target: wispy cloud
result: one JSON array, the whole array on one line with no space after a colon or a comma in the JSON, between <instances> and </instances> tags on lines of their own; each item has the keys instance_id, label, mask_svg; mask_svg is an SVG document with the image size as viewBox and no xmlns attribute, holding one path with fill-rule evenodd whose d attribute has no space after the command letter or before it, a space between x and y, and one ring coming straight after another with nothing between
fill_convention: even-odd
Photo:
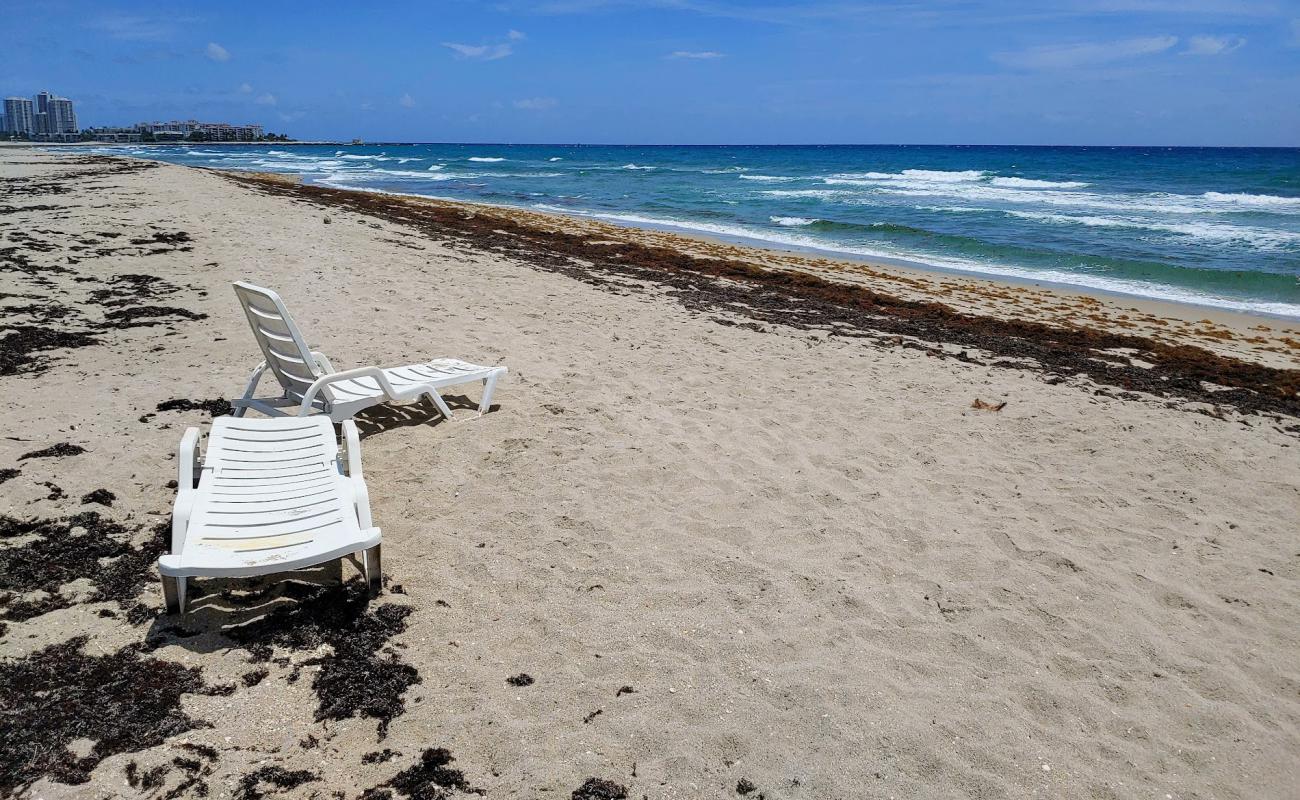
<instances>
[{"instance_id":1,"label":"wispy cloud","mask_svg":"<svg viewBox=\"0 0 1300 800\"><path fill-rule=\"evenodd\" d=\"M408 93L404 93L398 100L399 105L405 108L414 108L417 104L414 98Z\"/></svg>"},{"instance_id":2,"label":"wispy cloud","mask_svg":"<svg viewBox=\"0 0 1300 800\"><path fill-rule=\"evenodd\" d=\"M250 94L253 92L253 88L251 84L244 82L238 87L238 91L243 94Z\"/></svg>"},{"instance_id":3,"label":"wispy cloud","mask_svg":"<svg viewBox=\"0 0 1300 800\"><path fill-rule=\"evenodd\" d=\"M518 109L538 111L552 109L558 105L557 99L550 97L536 97L516 100L513 103L514 107Z\"/></svg>"},{"instance_id":4,"label":"wispy cloud","mask_svg":"<svg viewBox=\"0 0 1300 800\"><path fill-rule=\"evenodd\" d=\"M506 34L503 41L493 42L477 45L473 45L451 42L443 42L442 46L447 47L455 53L457 58L489 61L505 58L513 54L514 50L513 42L521 42L527 38L525 33L511 28Z\"/></svg>"},{"instance_id":5,"label":"wispy cloud","mask_svg":"<svg viewBox=\"0 0 1300 800\"><path fill-rule=\"evenodd\" d=\"M268 92L266 92L257 97L254 102L257 104L267 106L274 106L278 103L276 96Z\"/></svg>"},{"instance_id":6,"label":"wispy cloud","mask_svg":"<svg viewBox=\"0 0 1300 800\"><path fill-rule=\"evenodd\" d=\"M1245 37L1199 35L1190 37L1183 54L1187 55L1210 56L1225 55L1233 52L1243 46L1246 42Z\"/></svg>"},{"instance_id":7,"label":"wispy cloud","mask_svg":"<svg viewBox=\"0 0 1300 800\"><path fill-rule=\"evenodd\" d=\"M98 17L87 23L87 27L105 34L114 39L133 41L163 41L172 38L175 29L173 20L134 15L111 14Z\"/></svg>"},{"instance_id":8,"label":"wispy cloud","mask_svg":"<svg viewBox=\"0 0 1300 800\"><path fill-rule=\"evenodd\" d=\"M205 49L205 53L206 57L215 62L225 62L230 60L231 56L228 50L219 44L214 42L210 42Z\"/></svg>"},{"instance_id":9,"label":"wispy cloud","mask_svg":"<svg viewBox=\"0 0 1300 800\"><path fill-rule=\"evenodd\" d=\"M502 43L486 45L470 45L459 43L443 42L442 45L454 51L458 58L480 60L495 60L507 57L513 54L513 47L507 43Z\"/></svg>"},{"instance_id":10,"label":"wispy cloud","mask_svg":"<svg viewBox=\"0 0 1300 800\"><path fill-rule=\"evenodd\" d=\"M1027 69L1056 69L1105 64L1168 51L1178 43L1178 36L1162 35L1103 42L1089 42L1038 46L1018 51L1005 51L992 54L993 60L1006 66Z\"/></svg>"},{"instance_id":11,"label":"wispy cloud","mask_svg":"<svg viewBox=\"0 0 1300 800\"><path fill-rule=\"evenodd\" d=\"M723 58L725 54L715 51L682 51L678 50L671 53L666 57L670 59L683 59L706 60Z\"/></svg>"}]
</instances>

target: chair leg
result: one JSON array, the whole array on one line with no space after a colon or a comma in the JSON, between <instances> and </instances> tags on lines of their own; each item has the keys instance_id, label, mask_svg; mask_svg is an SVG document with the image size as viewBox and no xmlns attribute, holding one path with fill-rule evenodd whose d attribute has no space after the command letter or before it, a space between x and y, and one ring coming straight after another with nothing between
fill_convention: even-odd
<instances>
[{"instance_id":1,"label":"chair leg","mask_svg":"<svg viewBox=\"0 0 1300 800\"><path fill-rule=\"evenodd\" d=\"M381 545L377 545L364 551L365 569L369 592L372 597L379 595L382 587L382 570Z\"/></svg>"},{"instance_id":2,"label":"chair leg","mask_svg":"<svg viewBox=\"0 0 1300 800\"><path fill-rule=\"evenodd\" d=\"M487 413L491 406L491 400L499 374L494 374L483 380L484 387L481 401L479 405L478 411L480 415Z\"/></svg>"},{"instance_id":3,"label":"chair leg","mask_svg":"<svg viewBox=\"0 0 1300 800\"><path fill-rule=\"evenodd\" d=\"M182 615L185 613L186 597L186 578L162 576L162 581L166 613Z\"/></svg>"},{"instance_id":4,"label":"chair leg","mask_svg":"<svg viewBox=\"0 0 1300 800\"><path fill-rule=\"evenodd\" d=\"M426 394L433 402L445 419L449 421L452 419L452 412L441 397L436 391L431 391Z\"/></svg>"}]
</instances>

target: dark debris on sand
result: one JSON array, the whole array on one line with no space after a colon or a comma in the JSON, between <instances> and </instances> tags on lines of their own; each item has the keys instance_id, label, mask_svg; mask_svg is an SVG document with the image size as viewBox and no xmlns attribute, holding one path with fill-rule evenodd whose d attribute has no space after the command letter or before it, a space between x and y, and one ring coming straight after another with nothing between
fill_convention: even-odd
<instances>
[{"instance_id":1,"label":"dark debris on sand","mask_svg":"<svg viewBox=\"0 0 1300 800\"><path fill-rule=\"evenodd\" d=\"M12 468L0 469L0 485L20 475L22 471Z\"/></svg>"},{"instance_id":2,"label":"dark debris on sand","mask_svg":"<svg viewBox=\"0 0 1300 800\"><path fill-rule=\"evenodd\" d=\"M628 788L611 780L589 777L583 784L572 792L570 800L624 800L627 796Z\"/></svg>"},{"instance_id":3,"label":"dark debris on sand","mask_svg":"<svg viewBox=\"0 0 1300 800\"><path fill-rule=\"evenodd\" d=\"M313 586L299 590L298 602L278 608L264 617L226 632L228 636L247 649L256 661L269 661L275 646L310 652L327 645L332 653L300 662L299 666L320 665L312 685L318 697L317 720L340 719L362 716L378 719L381 739L393 719L405 711L404 692L411 686L422 681L416 668L402 662L394 651L380 652L394 636L404 633L411 608L392 604L371 605L364 582L353 580L342 586Z\"/></svg>"},{"instance_id":4,"label":"dark debris on sand","mask_svg":"<svg viewBox=\"0 0 1300 800\"><path fill-rule=\"evenodd\" d=\"M22 593L40 591L48 594L44 600L22 602L9 593L0 599L0 611L7 620L23 621L71 604L58 593L61 586L82 577L90 577L95 585L86 602L114 601L126 608L128 621L137 625L154 613L136 599L145 583L150 581L150 568L169 544L170 522L161 522L151 530L149 538L141 545L133 547L128 542L134 531L93 511L85 511L67 517L23 519L0 515L0 539L35 535L35 539L22 545L0 548L0 590Z\"/></svg>"},{"instance_id":5,"label":"dark debris on sand","mask_svg":"<svg viewBox=\"0 0 1300 800\"><path fill-rule=\"evenodd\" d=\"M453 793L483 795L485 790L472 786L462 771L449 766L455 759L446 748L431 748L424 750L418 763L400 772L388 781L363 793L362 798L373 800L392 797L391 789L411 800L449 800Z\"/></svg>"},{"instance_id":6,"label":"dark debris on sand","mask_svg":"<svg viewBox=\"0 0 1300 800\"><path fill-rule=\"evenodd\" d=\"M263 784L279 790L291 789L309 782L319 781L319 775L305 770L290 771L278 766L263 766L253 772L243 775L233 795L235 800L259 800L266 796L263 790Z\"/></svg>"},{"instance_id":7,"label":"dark debris on sand","mask_svg":"<svg viewBox=\"0 0 1300 800\"><path fill-rule=\"evenodd\" d=\"M116 495L112 492L106 489L101 488L92 491L84 495L81 499L81 504L99 504L110 508L116 500Z\"/></svg>"},{"instance_id":8,"label":"dark debris on sand","mask_svg":"<svg viewBox=\"0 0 1300 800\"><path fill-rule=\"evenodd\" d=\"M803 272L767 269L754 264L722 258L704 258L670 248L630 242L598 243L591 235L531 226L513 217L484 210L467 213L459 207L410 203L398 198L312 186L273 183L246 176L225 175L228 179L262 192L340 208L416 228L438 240L449 240L495 253L611 291L627 292L626 279L655 282L686 307L732 326L734 316L806 330L831 328L839 335L869 338L881 345L917 348L937 357L956 357L971 363L984 363L969 356L954 356L940 346L945 344L977 350L992 357L987 366L1039 372L1050 380L1081 375L1110 389L1261 414L1300 417L1300 370L1275 368L1217 354L1192 345L1176 345L1137 335L970 314L933 301L907 300ZM1130 348L1149 367L1111 356L1105 351Z\"/></svg>"},{"instance_id":9,"label":"dark debris on sand","mask_svg":"<svg viewBox=\"0 0 1300 800\"><path fill-rule=\"evenodd\" d=\"M78 455L87 452L86 449L78 445L67 443L60 443L44 449L29 452L19 456L18 461L30 459L49 458L60 458Z\"/></svg>"},{"instance_id":10,"label":"dark debris on sand","mask_svg":"<svg viewBox=\"0 0 1300 800\"><path fill-rule=\"evenodd\" d=\"M525 687L533 684L535 680L531 675L522 672L506 679L506 682L510 685L517 687Z\"/></svg>"},{"instance_id":11,"label":"dark debris on sand","mask_svg":"<svg viewBox=\"0 0 1300 800\"><path fill-rule=\"evenodd\" d=\"M159 403L156 408L157 412L200 410L206 411L213 417L228 415L233 412L233 407L230 402L224 398L195 400L187 399L173 399Z\"/></svg>"},{"instance_id":12,"label":"dark debris on sand","mask_svg":"<svg viewBox=\"0 0 1300 800\"><path fill-rule=\"evenodd\" d=\"M88 655L83 649L88 637L80 636L16 660L0 663L0 796L11 796L44 775L69 784L84 783L101 760L114 754L138 751L159 745L168 738L201 726L181 711L181 695L206 690L199 669L142 656L142 645L132 645L106 655ZM79 759L67 747L82 737L96 742L89 755Z\"/></svg>"}]
</instances>

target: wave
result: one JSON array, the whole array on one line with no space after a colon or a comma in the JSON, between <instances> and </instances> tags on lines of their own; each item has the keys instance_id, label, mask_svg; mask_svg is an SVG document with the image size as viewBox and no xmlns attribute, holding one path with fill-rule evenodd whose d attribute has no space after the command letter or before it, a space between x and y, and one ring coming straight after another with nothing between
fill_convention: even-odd
<instances>
[{"instance_id":1,"label":"wave","mask_svg":"<svg viewBox=\"0 0 1300 800\"><path fill-rule=\"evenodd\" d=\"M740 179L747 180L765 182L787 182L799 180L801 178L785 176L776 176L757 174L750 175L742 174L737 175Z\"/></svg>"},{"instance_id":2,"label":"wave","mask_svg":"<svg viewBox=\"0 0 1300 800\"><path fill-rule=\"evenodd\" d=\"M446 165L442 164L435 164L428 167L426 171L439 171L444 169Z\"/></svg>"},{"instance_id":3,"label":"wave","mask_svg":"<svg viewBox=\"0 0 1300 800\"><path fill-rule=\"evenodd\" d=\"M771 216L769 220L777 225L795 227L812 225L822 220L814 218L795 217L783 216Z\"/></svg>"},{"instance_id":4,"label":"wave","mask_svg":"<svg viewBox=\"0 0 1300 800\"><path fill-rule=\"evenodd\" d=\"M625 170L654 170L658 168L654 166L643 166L632 163L628 163L619 168Z\"/></svg>"},{"instance_id":5,"label":"wave","mask_svg":"<svg viewBox=\"0 0 1300 800\"><path fill-rule=\"evenodd\" d=\"M492 163L505 161L506 159L502 157L478 157L476 156L467 158L468 161L475 162L479 162Z\"/></svg>"},{"instance_id":6,"label":"wave","mask_svg":"<svg viewBox=\"0 0 1300 800\"><path fill-rule=\"evenodd\" d=\"M383 161L392 160L383 155L370 155L350 154L339 151L334 156L347 160L364 161Z\"/></svg>"},{"instance_id":7,"label":"wave","mask_svg":"<svg viewBox=\"0 0 1300 800\"><path fill-rule=\"evenodd\" d=\"M1129 218L1116 218L1086 215L1073 215L1023 211L1007 211L1008 216L1053 224L1136 229L1167 233L1208 241L1225 242L1241 242L1261 250L1289 249L1288 245L1300 244L1300 232L1208 222L1171 223Z\"/></svg>"},{"instance_id":8,"label":"wave","mask_svg":"<svg viewBox=\"0 0 1300 800\"><path fill-rule=\"evenodd\" d=\"M561 157L552 157L548 159L548 161L553 162L560 161L564 159Z\"/></svg>"},{"instance_id":9,"label":"wave","mask_svg":"<svg viewBox=\"0 0 1300 800\"><path fill-rule=\"evenodd\" d=\"M728 174L744 172L748 170L748 167L736 166L717 169L707 169L700 171L704 174Z\"/></svg>"},{"instance_id":10,"label":"wave","mask_svg":"<svg viewBox=\"0 0 1300 800\"><path fill-rule=\"evenodd\" d=\"M994 177L989 181L991 185L1003 187L1016 188L1068 189L1088 187L1090 183L1078 181L1052 181L1020 178L1016 177Z\"/></svg>"},{"instance_id":11,"label":"wave","mask_svg":"<svg viewBox=\"0 0 1300 800\"><path fill-rule=\"evenodd\" d=\"M1257 300L1242 300L1146 280L1121 278L1050 268L1029 268L928 254L916 254L884 244L876 248L838 243L800 234L743 226L634 215L564 209L563 213L637 225L713 234L731 238L853 256L904 260L914 263L958 272L1083 287L1119 294L1240 311L1300 318L1300 304Z\"/></svg>"},{"instance_id":12,"label":"wave","mask_svg":"<svg viewBox=\"0 0 1300 800\"><path fill-rule=\"evenodd\" d=\"M1201 195L1204 199L1216 202L1230 203L1247 206L1259 206L1269 208L1287 208L1300 210L1300 197L1291 197L1243 193L1223 193L1210 191Z\"/></svg>"}]
</instances>

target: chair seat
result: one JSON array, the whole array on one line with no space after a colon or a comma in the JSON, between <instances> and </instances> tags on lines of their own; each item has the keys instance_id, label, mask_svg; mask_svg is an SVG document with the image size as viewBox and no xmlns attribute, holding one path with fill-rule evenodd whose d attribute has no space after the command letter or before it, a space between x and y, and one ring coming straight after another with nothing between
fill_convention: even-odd
<instances>
[{"instance_id":1,"label":"chair seat","mask_svg":"<svg viewBox=\"0 0 1300 800\"><path fill-rule=\"evenodd\" d=\"M486 379L504 368L483 366L451 358L442 358L427 362L382 370L388 380L398 392L405 392L422 385L435 389ZM349 403L362 400L384 397L385 391L374 378L364 377L331 383L328 388L336 403Z\"/></svg>"},{"instance_id":2,"label":"chair seat","mask_svg":"<svg viewBox=\"0 0 1300 800\"><path fill-rule=\"evenodd\" d=\"M160 571L169 577L208 576L253 576L289 570L326 561L377 545L381 537L378 529L361 530L358 522L354 484L339 470L337 441L330 421L324 417L255 419L220 417L215 419L181 551L160 557Z\"/></svg>"}]
</instances>

